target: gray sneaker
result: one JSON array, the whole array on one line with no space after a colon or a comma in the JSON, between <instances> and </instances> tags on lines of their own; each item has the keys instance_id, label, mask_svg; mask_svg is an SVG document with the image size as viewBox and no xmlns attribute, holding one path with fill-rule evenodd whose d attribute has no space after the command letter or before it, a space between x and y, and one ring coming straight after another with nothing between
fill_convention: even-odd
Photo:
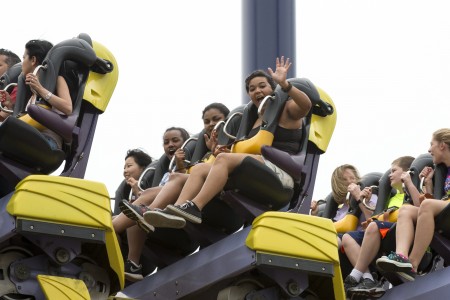
<instances>
[{"instance_id":1,"label":"gray sneaker","mask_svg":"<svg viewBox=\"0 0 450 300\"><path fill-rule=\"evenodd\" d=\"M344 289L346 293L347 294L350 289L356 287L359 283L353 276L349 275L345 278L344 283Z\"/></svg>"},{"instance_id":2,"label":"gray sneaker","mask_svg":"<svg viewBox=\"0 0 450 300\"><path fill-rule=\"evenodd\" d=\"M377 282L371 279L367 278L363 278L361 282L356 286L348 289L347 294L351 299L354 295L360 296L366 296L363 298L378 298L384 295L385 291Z\"/></svg>"}]
</instances>

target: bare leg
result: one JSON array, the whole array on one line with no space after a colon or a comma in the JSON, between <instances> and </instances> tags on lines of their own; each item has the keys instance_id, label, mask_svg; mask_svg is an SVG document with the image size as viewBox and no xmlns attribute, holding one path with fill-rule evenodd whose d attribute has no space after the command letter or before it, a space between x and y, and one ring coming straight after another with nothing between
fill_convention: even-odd
<instances>
[{"instance_id":1,"label":"bare leg","mask_svg":"<svg viewBox=\"0 0 450 300\"><path fill-rule=\"evenodd\" d=\"M410 205L403 205L399 211L397 223L396 228L396 253L402 254L406 257L408 256L409 250L413 242L414 234L414 225L416 222L419 209L418 207Z\"/></svg>"},{"instance_id":2,"label":"bare leg","mask_svg":"<svg viewBox=\"0 0 450 300\"><path fill-rule=\"evenodd\" d=\"M211 169L212 165L211 163L202 163L194 166L191 170L191 172L175 204L182 204L187 200L191 199L197 195L201 189Z\"/></svg>"},{"instance_id":3,"label":"bare leg","mask_svg":"<svg viewBox=\"0 0 450 300\"><path fill-rule=\"evenodd\" d=\"M144 190L139 197L132 203L136 205L137 205L141 204L147 206L151 205L160 192L162 191L163 187L157 186L155 187L154 187Z\"/></svg>"},{"instance_id":4,"label":"bare leg","mask_svg":"<svg viewBox=\"0 0 450 300\"><path fill-rule=\"evenodd\" d=\"M353 267L354 265L355 267L361 249L360 245L349 235L348 234L344 234L342 238L342 245L344 248L345 253L349 260Z\"/></svg>"},{"instance_id":5,"label":"bare leg","mask_svg":"<svg viewBox=\"0 0 450 300\"><path fill-rule=\"evenodd\" d=\"M416 232L414 241L414 245L409 258L412 265L415 270L417 270L417 267L421 260L427 248L430 244L435 230L435 222L434 218L449 204L449 202L432 199L428 199L423 201L420 207L418 216L417 221Z\"/></svg>"},{"instance_id":6,"label":"bare leg","mask_svg":"<svg viewBox=\"0 0 450 300\"><path fill-rule=\"evenodd\" d=\"M121 233L125 231L125 229L126 229L134 225L136 225L136 222L130 219L122 213L121 213L115 217L112 222L113 224L114 229L116 233ZM162 187L155 187L147 189L146 189L137 200L132 203L136 205L142 204L147 206L153 202L155 198L162 189Z\"/></svg>"},{"instance_id":7,"label":"bare leg","mask_svg":"<svg viewBox=\"0 0 450 300\"><path fill-rule=\"evenodd\" d=\"M359 256L355 265L355 269L356 269L364 273L369 272L369 266L371 262L375 259L380 248L381 240L380 232L376 223L372 221L366 229L362 244L360 250Z\"/></svg>"},{"instance_id":8,"label":"bare leg","mask_svg":"<svg viewBox=\"0 0 450 300\"><path fill-rule=\"evenodd\" d=\"M150 205L150 208L161 208L161 209L165 208L168 204L172 204L176 202L177 198L182 191L185 184L192 175L187 174L177 173L170 174L169 180L162 188L159 193L154 200Z\"/></svg>"},{"instance_id":9,"label":"bare leg","mask_svg":"<svg viewBox=\"0 0 450 300\"><path fill-rule=\"evenodd\" d=\"M141 229L136 225L129 228L127 230L128 245L129 249L128 258L137 264L139 264L141 255L146 240L147 234Z\"/></svg>"},{"instance_id":10,"label":"bare leg","mask_svg":"<svg viewBox=\"0 0 450 300\"><path fill-rule=\"evenodd\" d=\"M201 210L208 202L212 200L214 196L218 194L224 187L228 179L228 175L240 164L245 157L250 156L254 158L263 163L262 157L255 155L244 154L230 153L222 153L217 156L205 181L200 191L195 198L191 199L197 206Z\"/></svg>"}]
</instances>

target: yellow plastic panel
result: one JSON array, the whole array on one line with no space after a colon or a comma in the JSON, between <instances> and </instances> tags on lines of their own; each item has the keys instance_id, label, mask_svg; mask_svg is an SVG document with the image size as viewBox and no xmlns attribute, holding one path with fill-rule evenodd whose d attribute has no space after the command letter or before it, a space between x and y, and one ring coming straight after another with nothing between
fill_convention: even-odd
<instances>
[{"instance_id":1,"label":"yellow plastic panel","mask_svg":"<svg viewBox=\"0 0 450 300\"><path fill-rule=\"evenodd\" d=\"M106 229L112 231L112 222L109 196L105 185L101 183L81 179L55 176L39 175L30 175L20 182L16 187L16 191L11 198L7 206L7 211L12 215L23 218L46 221L50 222Z\"/></svg>"},{"instance_id":2,"label":"yellow plastic panel","mask_svg":"<svg viewBox=\"0 0 450 300\"><path fill-rule=\"evenodd\" d=\"M107 231L105 237L108 256L110 266L115 272L119 278L120 288L123 289L125 285L125 280L124 273L125 275L123 257L121 253L120 247L118 243L116 233L113 231Z\"/></svg>"},{"instance_id":3,"label":"yellow plastic panel","mask_svg":"<svg viewBox=\"0 0 450 300\"><path fill-rule=\"evenodd\" d=\"M333 114L325 117L318 116L313 114L311 119L311 123L309 135L309 140L315 144L318 148L324 152L326 152L327 149L336 125L337 115L336 109L334 103L329 95L321 89L317 87L321 99L326 102L330 104L334 109Z\"/></svg>"},{"instance_id":4,"label":"yellow plastic panel","mask_svg":"<svg viewBox=\"0 0 450 300\"><path fill-rule=\"evenodd\" d=\"M345 299L345 295L339 260L337 238L333 223L330 219L322 218L314 216L282 212L266 212L255 219L252 225L252 229L249 234L246 240L246 245L254 251L276 254L305 259L316 260L334 264L334 276L332 279L335 299Z\"/></svg>"},{"instance_id":5,"label":"yellow plastic panel","mask_svg":"<svg viewBox=\"0 0 450 300\"><path fill-rule=\"evenodd\" d=\"M282 212L266 212L255 219L252 226L252 229L247 238L246 245L253 250L258 251L308 259L334 263L339 264L336 233L332 221L329 219L306 215Z\"/></svg>"},{"instance_id":6,"label":"yellow plastic panel","mask_svg":"<svg viewBox=\"0 0 450 300\"><path fill-rule=\"evenodd\" d=\"M274 134L266 130L260 130L257 134L251 138L243 141L238 142L233 145L231 152L236 153L261 154L261 146L266 145L271 146L274 138Z\"/></svg>"},{"instance_id":7,"label":"yellow plastic panel","mask_svg":"<svg viewBox=\"0 0 450 300\"><path fill-rule=\"evenodd\" d=\"M93 48L97 56L98 57L109 61L113 64L114 68L112 72L105 74L101 74L90 71L88 79L85 88L83 99L90 102L92 104L98 109L102 111L105 111L108 104L116 86L118 80L119 72L117 62L113 55L106 47L99 43L93 40Z\"/></svg>"},{"instance_id":8,"label":"yellow plastic panel","mask_svg":"<svg viewBox=\"0 0 450 300\"><path fill-rule=\"evenodd\" d=\"M80 280L62 277L53 276L45 275L38 275L37 278L45 296L49 300L87 300L91 299L87 288L84 282Z\"/></svg>"},{"instance_id":9,"label":"yellow plastic panel","mask_svg":"<svg viewBox=\"0 0 450 300\"><path fill-rule=\"evenodd\" d=\"M345 217L340 220L334 223L335 228L337 233L344 233L350 231L355 231L358 226L359 219L354 215L348 213Z\"/></svg>"}]
</instances>

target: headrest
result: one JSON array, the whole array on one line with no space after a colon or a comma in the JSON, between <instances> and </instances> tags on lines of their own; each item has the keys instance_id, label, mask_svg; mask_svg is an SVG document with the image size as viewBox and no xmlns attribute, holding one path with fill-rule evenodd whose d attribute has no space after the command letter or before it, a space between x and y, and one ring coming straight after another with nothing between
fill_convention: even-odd
<instances>
[{"instance_id":1,"label":"headrest","mask_svg":"<svg viewBox=\"0 0 450 300\"><path fill-rule=\"evenodd\" d=\"M0 88L1 90L5 89L6 86L12 83L16 83L18 82L18 78L22 71L22 63L17 63L8 69L0 78Z\"/></svg>"}]
</instances>

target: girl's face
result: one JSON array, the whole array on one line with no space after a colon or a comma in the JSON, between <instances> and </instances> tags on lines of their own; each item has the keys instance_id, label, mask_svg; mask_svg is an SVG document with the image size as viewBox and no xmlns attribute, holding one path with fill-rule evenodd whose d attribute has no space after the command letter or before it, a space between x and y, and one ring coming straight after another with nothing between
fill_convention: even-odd
<instances>
[{"instance_id":1,"label":"girl's face","mask_svg":"<svg viewBox=\"0 0 450 300\"><path fill-rule=\"evenodd\" d=\"M251 79L249 83L249 89L248 94L251 100L255 105L258 108L260 104L263 99L267 96L272 94L273 90L268 81L266 77L256 77L252 79Z\"/></svg>"},{"instance_id":2,"label":"girl's face","mask_svg":"<svg viewBox=\"0 0 450 300\"><path fill-rule=\"evenodd\" d=\"M34 71L35 67L35 58L28 55L28 51L26 49L23 56L22 69L22 73L25 75Z\"/></svg>"},{"instance_id":3,"label":"girl's face","mask_svg":"<svg viewBox=\"0 0 450 300\"><path fill-rule=\"evenodd\" d=\"M210 136L213 129L215 125L219 122L226 119L223 113L219 110L215 108L211 108L205 112L203 116L204 128L205 132Z\"/></svg>"},{"instance_id":4,"label":"girl's face","mask_svg":"<svg viewBox=\"0 0 450 300\"><path fill-rule=\"evenodd\" d=\"M182 137L181 132L178 130L170 130L165 133L163 139L163 145L165 154L167 155L169 159L171 159L177 149L181 147L184 141Z\"/></svg>"},{"instance_id":5,"label":"girl's face","mask_svg":"<svg viewBox=\"0 0 450 300\"><path fill-rule=\"evenodd\" d=\"M428 151L431 155L433 159L433 163L436 164L442 163L443 161L443 157L444 151L446 147L445 143L437 141L434 139L432 139L431 143L430 141L430 146L428 150Z\"/></svg>"},{"instance_id":6,"label":"girl's face","mask_svg":"<svg viewBox=\"0 0 450 300\"><path fill-rule=\"evenodd\" d=\"M136 162L134 157L130 156L125 161L123 174L126 180L127 179L131 177L135 179L136 180L138 180L144 169L144 167L139 166Z\"/></svg>"},{"instance_id":7,"label":"girl's face","mask_svg":"<svg viewBox=\"0 0 450 300\"><path fill-rule=\"evenodd\" d=\"M357 179L353 171L352 170L347 168L348 169L345 169L342 175L345 183L346 183L347 186L351 184L352 183L357 183Z\"/></svg>"}]
</instances>

